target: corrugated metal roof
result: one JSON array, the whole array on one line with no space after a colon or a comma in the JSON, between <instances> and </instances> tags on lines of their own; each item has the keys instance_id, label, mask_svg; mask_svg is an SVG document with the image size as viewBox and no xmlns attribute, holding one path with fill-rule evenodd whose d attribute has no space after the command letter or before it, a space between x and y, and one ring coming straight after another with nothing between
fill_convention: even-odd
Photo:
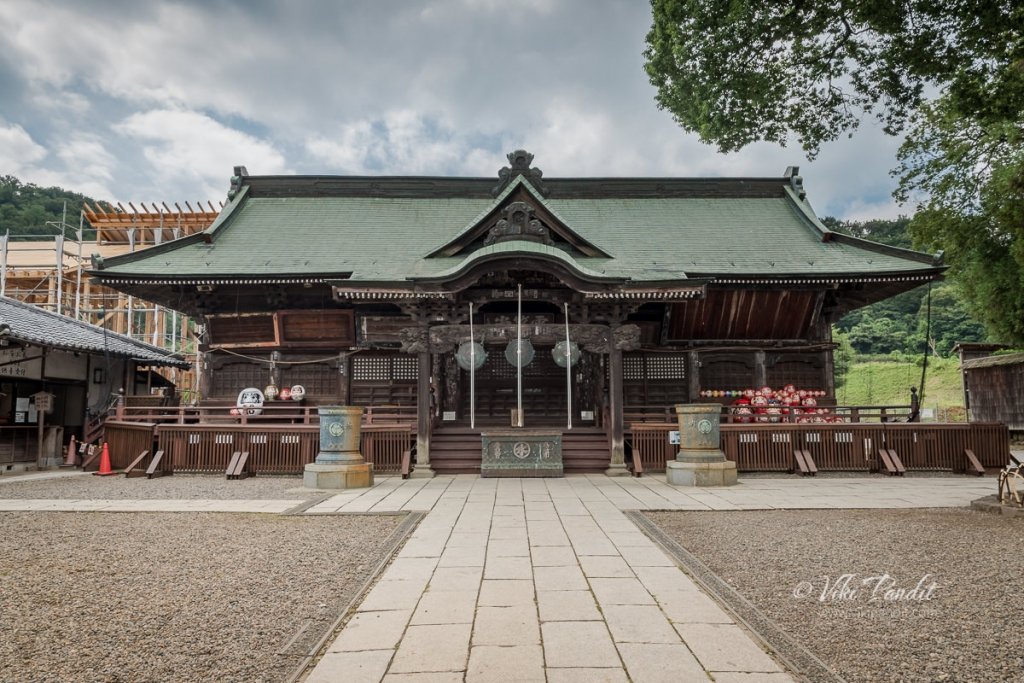
<instances>
[{"instance_id":1,"label":"corrugated metal roof","mask_svg":"<svg viewBox=\"0 0 1024 683\"><path fill-rule=\"evenodd\" d=\"M1003 354L968 360L965 360L961 365L962 370L968 370L998 366L1024 364L1024 353L1014 353L1010 354Z\"/></svg>"},{"instance_id":2,"label":"corrugated metal roof","mask_svg":"<svg viewBox=\"0 0 1024 683\"><path fill-rule=\"evenodd\" d=\"M100 327L76 320L70 317L51 312L5 297L0 297L0 326L6 325L9 330L0 333L12 340L66 350L101 354L108 352L113 356L134 359L150 365L170 366L187 368L190 364L178 356L172 355L159 348L133 339L127 336L107 331Z\"/></svg>"}]
</instances>

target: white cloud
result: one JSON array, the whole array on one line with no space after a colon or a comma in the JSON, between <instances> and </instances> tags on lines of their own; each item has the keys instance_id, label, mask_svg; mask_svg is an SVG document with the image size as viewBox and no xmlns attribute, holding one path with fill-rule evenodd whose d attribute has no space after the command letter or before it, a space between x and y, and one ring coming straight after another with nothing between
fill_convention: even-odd
<instances>
[{"instance_id":1,"label":"white cloud","mask_svg":"<svg viewBox=\"0 0 1024 683\"><path fill-rule=\"evenodd\" d=\"M654 90L643 71L643 39L650 26L649 4L616 0L428 0L413 4L311 0L302 3L172 2L3 0L0 4L0 85L16 85L0 109L0 117L35 138L21 155L45 155L25 164L64 177L77 165L79 177L114 188L116 195L162 199L223 197L232 165L244 163L253 174L281 173L295 167L304 173L426 174L493 175L505 162L504 153L523 146L537 155L536 163L549 176L779 176L787 165L800 165L814 206L829 214L887 209L895 145L863 127L853 142L826 146L819 159L809 165L799 148L758 144L725 156L685 133L654 104ZM111 140L97 138L111 129L119 135ZM245 131L232 126L235 120L245 121Z\"/></svg>"},{"instance_id":2,"label":"white cloud","mask_svg":"<svg viewBox=\"0 0 1024 683\"><path fill-rule=\"evenodd\" d=\"M291 172L283 156L271 143L225 125L204 114L192 111L161 109L134 114L115 126L115 130L136 141L141 147L143 155L150 164L157 186L167 188L192 188L192 192L198 192L201 199L223 196L226 192L233 165L245 165L254 175L271 175Z\"/></svg>"},{"instance_id":3,"label":"white cloud","mask_svg":"<svg viewBox=\"0 0 1024 683\"><path fill-rule=\"evenodd\" d=\"M410 110L395 110L376 120L359 120L343 125L330 137L322 135L312 137L306 141L306 150L315 159L327 165L330 170L354 174L383 174L436 175L464 172L468 165L474 165L483 155L492 156L493 152L484 153L470 142L465 132L461 134L448 122L419 115Z\"/></svg>"},{"instance_id":4,"label":"white cloud","mask_svg":"<svg viewBox=\"0 0 1024 683\"><path fill-rule=\"evenodd\" d=\"M52 153L36 142L28 132L18 125L7 125L0 121L0 174L9 174L18 177L22 182L31 183L45 187L58 186L98 198L108 198L112 196L109 183L112 178L112 169L116 162L99 141L92 136L80 135L59 143Z\"/></svg>"},{"instance_id":5,"label":"white cloud","mask_svg":"<svg viewBox=\"0 0 1024 683\"><path fill-rule=\"evenodd\" d=\"M26 130L18 124L7 125L0 121L0 173L4 174L19 175L35 163L43 160L47 155L46 149L35 142Z\"/></svg>"}]
</instances>

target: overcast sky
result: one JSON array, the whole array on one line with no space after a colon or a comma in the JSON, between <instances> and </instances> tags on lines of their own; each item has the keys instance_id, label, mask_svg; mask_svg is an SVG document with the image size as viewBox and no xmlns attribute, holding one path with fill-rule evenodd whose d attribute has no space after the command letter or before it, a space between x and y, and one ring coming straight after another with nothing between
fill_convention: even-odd
<instances>
[{"instance_id":1,"label":"overcast sky","mask_svg":"<svg viewBox=\"0 0 1024 683\"><path fill-rule=\"evenodd\" d=\"M894 184L889 174L898 144L867 123L854 139L827 145L812 164L796 146L754 145L737 154L723 155L686 134L654 103L654 91L643 70L644 39L650 24L650 8L644 0L342 0L147 2L137 0L3 0L0 4L0 171L40 185L58 185L103 199L139 202L223 200L233 165L246 165L251 174L379 174L495 176L509 150L522 147L532 152L546 176L780 176L787 165L798 165L817 213L855 219L893 217L901 212L889 196Z\"/></svg>"}]
</instances>

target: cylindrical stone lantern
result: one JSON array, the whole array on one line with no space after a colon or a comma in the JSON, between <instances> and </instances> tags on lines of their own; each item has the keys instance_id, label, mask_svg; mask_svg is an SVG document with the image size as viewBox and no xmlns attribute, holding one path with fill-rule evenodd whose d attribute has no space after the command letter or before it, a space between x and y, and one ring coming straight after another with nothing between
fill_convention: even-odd
<instances>
[{"instance_id":1,"label":"cylindrical stone lantern","mask_svg":"<svg viewBox=\"0 0 1024 683\"><path fill-rule=\"evenodd\" d=\"M372 464L366 462L360 451L361 437L361 419L364 408L348 406L320 406L318 410L320 421L320 438L319 451L314 462L304 467L304 486L308 488L327 489L342 489L370 487L373 483Z\"/></svg>"},{"instance_id":2,"label":"cylindrical stone lantern","mask_svg":"<svg viewBox=\"0 0 1024 683\"><path fill-rule=\"evenodd\" d=\"M675 406L678 422L680 447L675 460L667 462L666 475L669 484L684 486L722 486L735 484L737 480L736 464L726 459L720 447L720 423L721 405L714 404L681 404Z\"/></svg>"}]
</instances>

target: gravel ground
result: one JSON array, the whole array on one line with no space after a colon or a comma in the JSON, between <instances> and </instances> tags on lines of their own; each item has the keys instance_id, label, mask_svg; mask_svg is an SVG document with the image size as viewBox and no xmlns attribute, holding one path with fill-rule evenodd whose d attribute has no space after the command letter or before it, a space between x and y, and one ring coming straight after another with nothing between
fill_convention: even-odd
<instances>
[{"instance_id":1,"label":"gravel ground","mask_svg":"<svg viewBox=\"0 0 1024 683\"><path fill-rule=\"evenodd\" d=\"M0 481L0 499L99 499L103 500L142 499L214 499L218 500L237 499L307 499L323 494L303 488L302 478L298 476L259 476L242 480L228 480L222 475L195 475L178 474L154 479L117 477L100 477L84 475L32 481Z\"/></svg>"},{"instance_id":2,"label":"gravel ground","mask_svg":"<svg viewBox=\"0 0 1024 683\"><path fill-rule=\"evenodd\" d=\"M0 682L132 683L189 681L281 681L291 673L301 657L329 627L383 557L389 535L402 522L403 516L296 517L218 514L0 513L0 635ZM307 629L283 654L279 653L304 625Z\"/></svg>"},{"instance_id":3,"label":"gravel ground","mask_svg":"<svg viewBox=\"0 0 1024 683\"><path fill-rule=\"evenodd\" d=\"M1020 551L1024 544L1024 525L1021 521L960 509L921 509L913 510L849 510L706 512L652 512L645 515L722 578L790 635L850 682L924 682L991 683L997 681L1024 682L1020 590L1024 580ZM886 573L897 583L892 588L914 589L923 578L919 599L875 588ZM850 575L846 585L856 593L842 590L845 575ZM937 585L928 597L927 589L933 581Z\"/></svg>"}]
</instances>

